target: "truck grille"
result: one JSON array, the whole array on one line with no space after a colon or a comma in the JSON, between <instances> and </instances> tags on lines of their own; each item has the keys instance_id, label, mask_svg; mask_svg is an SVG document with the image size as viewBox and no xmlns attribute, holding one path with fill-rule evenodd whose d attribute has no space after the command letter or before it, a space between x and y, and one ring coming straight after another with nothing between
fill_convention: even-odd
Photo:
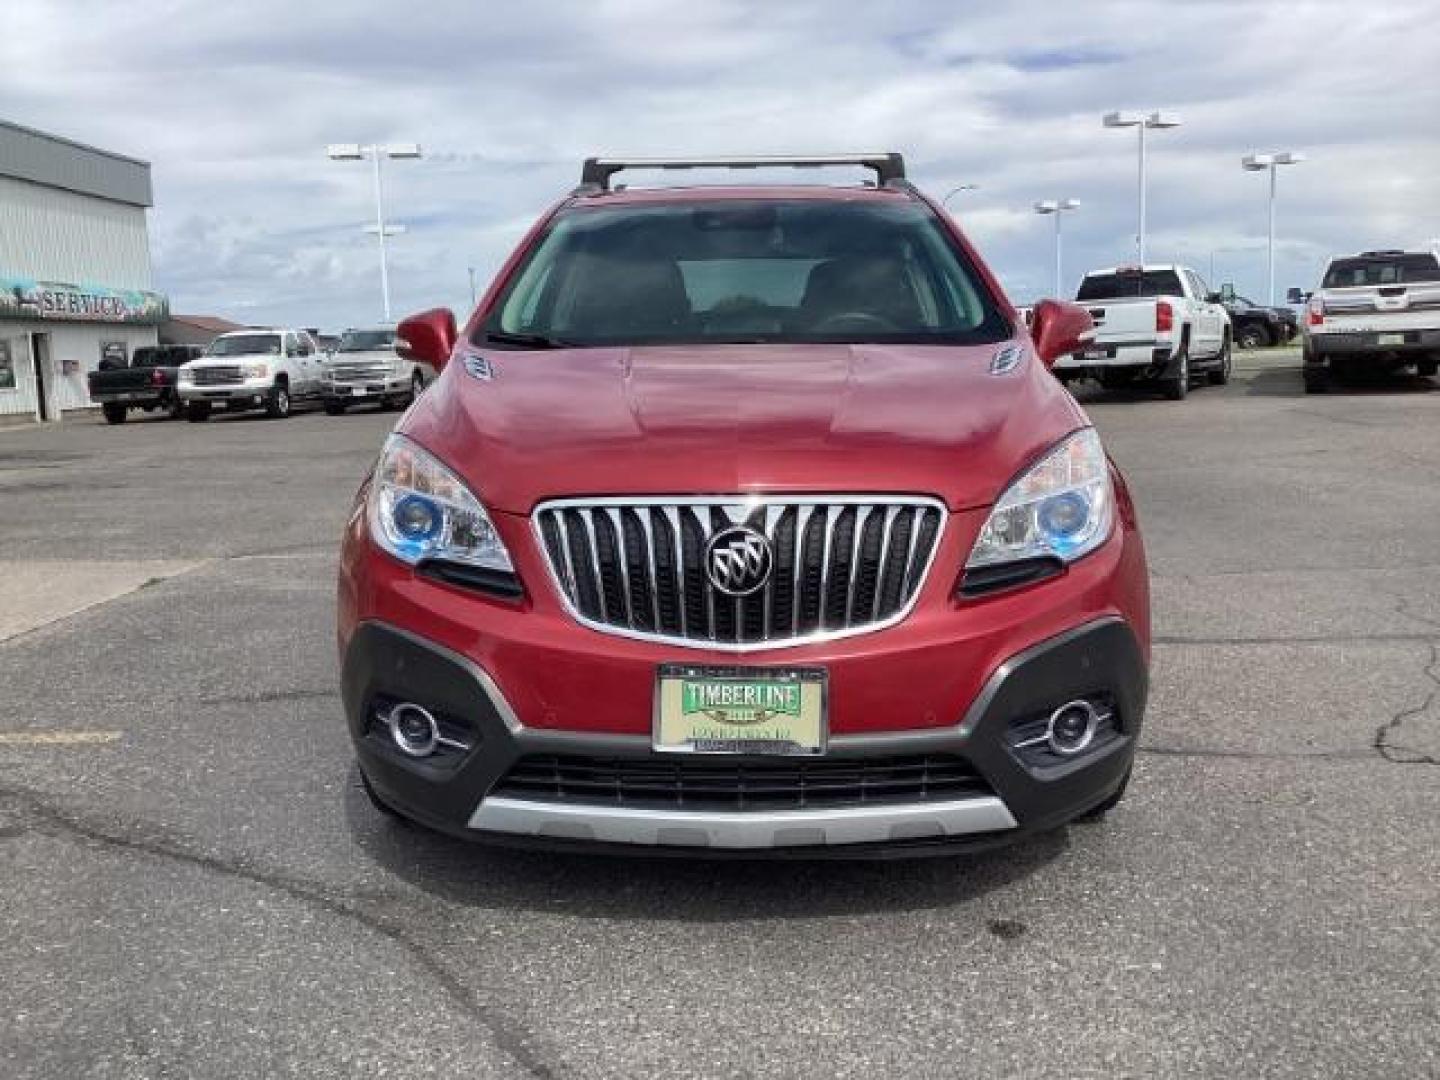
<instances>
[{"instance_id":1,"label":"truck grille","mask_svg":"<svg viewBox=\"0 0 1440 1080\"><path fill-rule=\"evenodd\" d=\"M242 371L239 366L200 366L192 369L194 384L202 386L227 385L241 384L244 380Z\"/></svg>"},{"instance_id":2,"label":"truck grille","mask_svg":"<svg viewBox=\"0 0 1440 1080\"><path fill-rule=\"evenodd\" d=\"M965 759L952 755L925 755L760 761L676 759L533 755L519 759L489 793L494 796L584 805L701 811L774 811L946 801L993 795L993 789Z\"/></svg>"},{"instance_id":3,"label":"truck grille","mask_svg":"<svg viewBox=\"0 0 1440 1080\"><path fill-rule=\"evenodd\" d=\"M333 363L328 366L328 373L335 382L363 381L389 378L392 374L392 365L388 362L358 362L356 363Z\"/></svg>"},{"instance_id":4,"label":"truck grille","mask_svg":"<svg viewBox=\"0 0 1440 1080\"><path fill-rule=\"evenodd\" d=\"M902 619L915 601L935 553L944 519L944 505L930 498L835 497L763 498L747 500L667 499L560 500L539 506L534 521L553 575L573 615L584 624L618 634L689 645L745 651L876 629ZM754 589L741 597L716 586L711 542L735 526L745 526L761 567L747 584Z\"/></svg>"}]
</instances>

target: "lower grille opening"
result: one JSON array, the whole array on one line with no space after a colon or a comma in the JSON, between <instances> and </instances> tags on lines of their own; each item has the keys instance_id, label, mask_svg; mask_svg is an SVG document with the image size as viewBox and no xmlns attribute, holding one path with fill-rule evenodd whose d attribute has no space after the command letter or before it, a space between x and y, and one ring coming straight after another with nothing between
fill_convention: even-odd
<instances>
[{"instance_id":1,"label":"lower grille opening","mask_svg":"<svg viewBox=\"0 0 1440 1080\"><path fill-rule=\"evenodd\" d=\"M821 760L718 760L531 755L521 758L493 788L490 795L570 804L695 811L766 811L891 805L990 796L995 792L966 759L953 755L918 755L898 757L828 758Z\"/></svg>"}]
</instances>

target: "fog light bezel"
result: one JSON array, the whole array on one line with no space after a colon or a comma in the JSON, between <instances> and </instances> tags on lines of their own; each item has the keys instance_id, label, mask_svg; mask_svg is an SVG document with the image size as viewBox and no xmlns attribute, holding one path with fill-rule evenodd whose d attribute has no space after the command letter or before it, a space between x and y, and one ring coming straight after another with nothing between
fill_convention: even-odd
<instances>
[{"instance_id":1,"label":"fog light bezel","mask_svg":"<svg viewBox=\"0 0 1440 1080\"><path fill-rule=\"evenodd\" d=\"M1065 703L1053 710L1047 721L1045 733L1045 742L1053 752L1064 758L1073 758L1085 752L1094 742L1101 720L1101 715L1092 702L1084 698L1078 698ZM1056 736L1056 723L1062 715L1074 709L1084 710L1086 717L1086 725L1082 735L1078 742L1071 744L1062 743Z\"/></svg>"},{"instance_id":2,"label":"fog light bezel","mask_svg":"<svg viewBox=\"0 0 1440 1080\"><path fill-rule=\"evenodd\" d=\"M392 743L403 753L412 758L420 759L433 755L440 744L441 738L438 723L433 714L422 706L411 702L402 702L392 707L386 715L386 723L389 729ZM414 714L423 720L427 727L427 738L422 742L413 742L402 733L401 713Z\"/></svg>"}]
</instances>

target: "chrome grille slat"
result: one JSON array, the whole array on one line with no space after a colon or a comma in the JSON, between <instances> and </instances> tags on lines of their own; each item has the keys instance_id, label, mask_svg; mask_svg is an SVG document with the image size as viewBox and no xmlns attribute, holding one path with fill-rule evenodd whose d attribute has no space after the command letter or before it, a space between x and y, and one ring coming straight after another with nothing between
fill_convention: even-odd
<instances>
[{"instance_id":1,"label":"chrome grille slat","mask_svg":"<svg viewBox=\"0 0 1440 1080\"><path fill-rule=\"evenodd\" d=\"M910 613L940 544L947 509L936 499L914 496L719 496L560 499L537 506L532 521L542 554L568 610L581 623L603 632L690 647L742 652L858 634L893 624ZM763 534L771 542L772 576L760 590L740 599L717 590L704 570L706 544L721 528L743 524Z\"/></svg>"}]
</instances>

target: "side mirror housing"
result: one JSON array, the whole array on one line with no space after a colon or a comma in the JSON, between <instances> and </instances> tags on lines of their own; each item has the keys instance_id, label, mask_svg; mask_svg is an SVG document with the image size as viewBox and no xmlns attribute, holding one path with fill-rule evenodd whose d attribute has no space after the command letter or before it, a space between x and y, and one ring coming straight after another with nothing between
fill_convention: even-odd
<instances>
[{"instance_id":1,"label":"side mirror housing","mask_svg":"<svg viewBox=\"0 0 1440 1080\"><path fill-rule=\"evenodd\" d=\"M1045 299L1034 305L1031 326L1031 335L1036 353L1047 369L1052 368L1057 358L1079 352L1094 335L1094 322L1087 309L1073 302Z\"/></svg>"},{"instance_id":2,"label":"side mirror housing","mask_svg":"<svg viewBox=\"0 0 1440 1080\"><path fill-rule=\"evenodd\" d=\"M459 335L453 312L447 308L435 308L408 317L398 324L394 348L397 354L405 359L430 365L437 371L443 370Z\"/></svg>"},{"instance_id":3,"label":"side mirror housing","mask_svg":"<svg viewBox=\"0 0 1440 1080\"><path fill-rule=\"evenodd\" d=\"M1291 287L1287 292L1287 303L1294 305L1301 305L1308 301L1310 294L1298 287Z\"/></svg>"},{"instance_id":4,"label":"side mirror housing","mask_svg":"<svg viewBox=\"0 0 1440 1080\"><path fill-rule=\"evenodd\" d=\"M1228 303L1234 301L1238 295L1233 283L1222 283L1219 290L1220 302Z\"/></svg>"}]
</instances>

